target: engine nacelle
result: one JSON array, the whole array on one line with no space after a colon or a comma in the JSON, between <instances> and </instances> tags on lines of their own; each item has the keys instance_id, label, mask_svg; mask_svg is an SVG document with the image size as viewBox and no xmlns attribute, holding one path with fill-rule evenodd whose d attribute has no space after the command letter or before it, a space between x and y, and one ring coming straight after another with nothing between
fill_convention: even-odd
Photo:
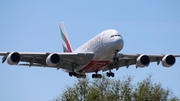
<instances>
[{"instance_id":1,"label":"engine nacelle","mask_svg":"<svg viewBox=\"0 0 180 101\"><path fill-rule=\"evenodd\" d=\"M165 67L169 67L175 64L176 60L176 58L172 55L165 55L162 59L162 65Z\"/></svg>"},{"instance_id":2,"label":"engine nacelle","mask_svg":"<svg viewBox=\"0 0 180 101\"><path fill-rule=\"evenodd\" d=\"M54 53L50 54L46 59L46 64L49 66L56 66L60 61L60 56L58 54Z\"/></svg>"},{"instance_id":3,"label":"engine nacelle","mask_svg":"<svg viewBox=\"0 0 180 101\"><path fill-rule=\"evenodd\" d=\"M10 65L15 65L19 63L21 57L19 53L17 52L14 52L10 53L7 57L7 63Z\"/></svg>"},{"instance_id":4,"label":"engine nacelle","mask_svg":"<svg viewBox=\"0 0 180 101\"><path fill-rule=\"evenodd\" d=\"M136 63L137 68L138 67L142 67L142 68L149 65L150 61L149 57L146 55L141 55L137 58Z\"/></svg>"}]
</instances>

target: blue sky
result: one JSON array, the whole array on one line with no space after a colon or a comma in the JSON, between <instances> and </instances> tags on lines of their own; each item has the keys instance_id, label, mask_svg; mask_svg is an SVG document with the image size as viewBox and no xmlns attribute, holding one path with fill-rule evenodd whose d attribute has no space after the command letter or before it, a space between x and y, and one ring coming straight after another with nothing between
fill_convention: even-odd
<instances>
[{"instance_id":1,"label":"blue sky","mask_svg":"<svg viewBox=\"0 0 180 101\"><path fill-rule=\"evenodd\" d=\"M111 28L118 30L121 34L123 36L125 45L121 53L131 53L154 54L180 54L180 39L180 0L157 0L141 0L137 1L117 0L112 1L108 0L104 1L97 0L85 1L84 0L74 1L46 0L48 1L40 0L0 0L0 10L1 14L0 19L0 51L9 51L32 52L62 52L62 47L61 38L59 30L59 24L62 20L65 24L73 49L75 49L96 35L104 30ZM11 66L5 63L0 65L0 101L46 101L51 100L60 94L66 85L72 85L76 79L68 76L64 71L48 68L15 66ZM138 82L145 78L151 73L153 76L153 81L162 83L163 87L167 88L168 87L178 96L180 96L179 88L180 82L179 78L180 76L180 59L177 58L175 65L170 68L165 68L160 65L158 67L155 63L151 63L149 67L140 69L136 69L135 66L131 66L127 69L123 67L117 71L113 70L116 79L124 76L125 75L130 75L134 76L134 82ZM91 77L91 73L87 76Z\"/></svg>"}]
</instances>

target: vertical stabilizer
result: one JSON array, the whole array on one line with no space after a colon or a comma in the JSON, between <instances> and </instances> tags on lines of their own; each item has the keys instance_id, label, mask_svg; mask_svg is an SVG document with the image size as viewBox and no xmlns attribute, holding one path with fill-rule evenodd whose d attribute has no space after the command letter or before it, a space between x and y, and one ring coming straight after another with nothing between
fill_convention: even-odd
<instances>
[{"instance_id":1,"label":"vertical stabilizer","mask_svg":"<svg viewBox=\"0 0 180 101\"><path fill-rule=\"evenodd\" d=\"M73 51L68 37L65 27L63 22L61 22L60 25L60 30L62 39L63 49L64 52L72 52Z\"/></svg>"}]
</instances>

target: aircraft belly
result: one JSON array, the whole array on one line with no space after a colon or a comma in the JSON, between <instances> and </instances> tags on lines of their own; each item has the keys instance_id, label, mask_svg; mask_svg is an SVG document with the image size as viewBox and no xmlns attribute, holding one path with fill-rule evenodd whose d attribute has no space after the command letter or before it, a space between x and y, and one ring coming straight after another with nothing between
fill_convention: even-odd
<instances>
[{"instance_id":1,"label":"aircraft belly","mask_svg":"<svg viewBox=\"0 0 180 101\"><path fill-rule=\"evenodd\" d=\"M105 53L105 51L103 52L101 52L95 55L93 59L94 60L91 60L88 64L79 66L77 67L76 72L80 72L79 71L87 73L92 72L96 72L101 70L105 68L106 64L107 66L110 61L113 55L108 53Z\"/></svg>"},{"instance_id":2,"label":"aircraft belly","mask_svg":"<svg viewBox=\"0 0 180 101\"><path fill-rule=\"evenodd\" d=\"M82 67L82 71L86 73L99 71L103 69L109 62L108 60L93 60L83 68Z\"/></svg>"}]
</instances>

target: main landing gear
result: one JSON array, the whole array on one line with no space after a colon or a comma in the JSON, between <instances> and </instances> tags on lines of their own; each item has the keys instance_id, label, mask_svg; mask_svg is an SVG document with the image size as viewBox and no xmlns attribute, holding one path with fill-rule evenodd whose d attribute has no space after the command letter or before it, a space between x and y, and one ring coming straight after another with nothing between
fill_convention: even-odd
<instances>
[{"instance_id":1,"label":"main landing gear","mask_svg":"<svg viewBox=\"0 0 180 101\"><path fill-rule=\"evenodd\" d=\"M72 66L72 72L69 72L69 76L72 77L73 76L79 78L86 78L86 74L85 73L79 74L78 75L75 71L74 73L74 70L77 66L78 65L73 63Z\"/></svg>"},{"instance_id":2,"label":"main landing gear","mask_svg":"<svg viewBox=\"0 0 180 101\"><path fill-rule=\"evenodd\" d=\"M86 78L86 74L82 73L84 74L78 74L75 72L69 72L69 76L73 77L72 76L79 78Z\"/></svg>"},{"instance_id":3,"label":"main landing gear","mask_svg":"<svg viewBox=\"0 0 180 101\"><path fill-rule=\"evenodd\" d=\"M102 75L100 74L92 74L92 78L102 78Z\"/></svg>"},{"instance_id":4,"label":"main landing gear","mask_svg":"<svg viewBox=\"0 0 180 101\"><path fill-rule=\"evenodd\" d=\"M75 72L69 72L69 76L73 77L72 76L79 78L86 78L86 74L82 73L83 74L78 74Z\"/></svg>"},{"instance_id":5,"label":"main landing gear","mask_svg":"<svg viewBox=\"0 0 180 101\"><path fill-rule=\"evenodd\" d=\"M69 76L72 76L70 77L75 76L76 78L77 74L76 72L69 72Z\"/></svg>"},{"instance_id":6,"label":"main landing gear","mask_svg":"<svg viewBox=\"0 0 180 101\"><path fill-rule=\"evenodd\" d=\"M77 74L77 76L75 77L80 78L86 78L86 74Z\"/></svg>"},{"instance_id":7,"label":"main landing gear","mask_svg":"<svg viewBox=\"0 0 180 101\"><path fill-rule=\"evenodd\" d=\"M73 63L72 64L72 72L69 72L69 76L72 76L70 77L75 76L76 78L77 74L75 71L74 73L74 70L77 66L77 64Z\"/></svg>"},{"instance_id":8,"label":"main landing gear","mask_svg":"<svg viewBox=\"0 0 180 101\"><path fill-rule=\"evenodd\" d=\"M109 67L109 72L106 73L106 76L109 77L114 77L115 74L112 72L111 73L111 69L115 68L116 64L119 60L118 55L118 50L115 50L113 59L113 63L107 67Z\"/></svg>"},{"instance_id":9,"label":"main landing gear","mask_svg":"<svg viewBox=\"0 0 180 101\"><path fill-rule=\"evenodd\" d=\"M97 74L97 72L94 74L92 74L92 78L102 78L102 75L101 74Z\"/></svg>"}]
</instances>

